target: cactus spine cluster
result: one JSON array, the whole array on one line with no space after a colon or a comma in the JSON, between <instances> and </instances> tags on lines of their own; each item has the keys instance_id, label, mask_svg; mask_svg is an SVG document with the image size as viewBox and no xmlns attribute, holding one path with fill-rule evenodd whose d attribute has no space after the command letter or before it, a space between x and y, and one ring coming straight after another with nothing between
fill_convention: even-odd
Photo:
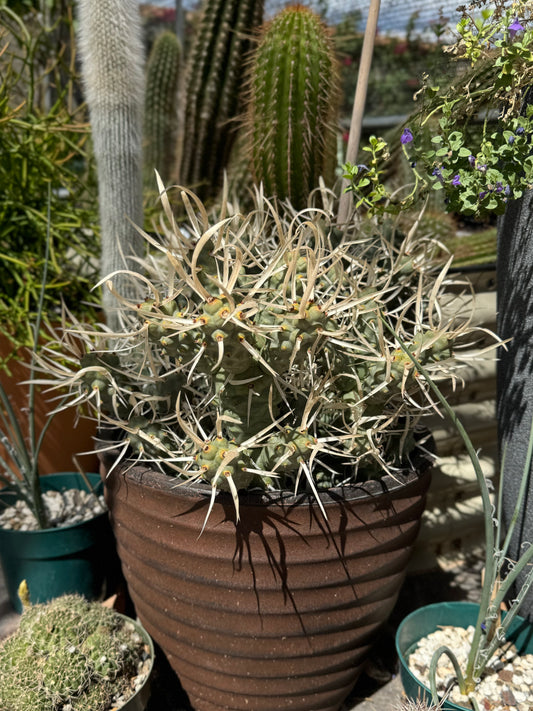
<instances>
[{"instance_id":1,"label":"cactus spine cluster","mask_svg":"<svg viewBox=\"0 0 533 711\"><path fill-rule=\"evenodd\" d=\"M277 213L269 202L259 199L255 210L243 216L225 202L217 223L210 220L202 203L191 192L181 192L188 219L185 227L176 223L166 193L161 192L167 225L157 241L146 235L159 255L147 264L149 281L145 300L124 305L124 333L114 335L80 328L87 345L80 364L78 351L72 353L72 370L54 366L53 356L46 364L49 372L56 372L58 386L69 386L74 401L91 405L101 422L121 426L123 456L149 461L178 476L209 481L215 490L230 490L237 502L237 490L250 487L311 490L378 475L402 464L414 445L413 431L421 414L431 409L424 382L401 347L383 326L383 319L433 375L450 375L452 343L457 334L454 319L441 315L434 273L427 268L433 244L406 239L397 245L374 232L365 233L355 226L339 245L331 210Z\"/></svg>"},{"instance_id":2,"label":"cactus spine cluster","mask_svg":"<svg viewBox=\"0 0 533 711\"><path fill-rule=\"evenodd\" d=\"M169 181L174 170L177 114L177 97L179 73L181 60L181 43L172 31L164 31L156 38L147 62L144 122L144 183L148 188L155 189L155 170L157 170L165 184Z\"/></svg>"},{"instance_id":3,"label":"cactus spine cluster","mask_svg":"<svg viewBox=\"0 0 533 711\"><path fill-rule=\"evenodd\" d=\"M144 641L131 623L127 623L113 611L96 603L89 603L79 596L70 595L58 598L49 603L25 607L17 633L2 642L0 649L0 708L4 711L61 711L68 708L74 711L105 711L113 706L114 700L131 689L130 680L138 674L138 666L145 656Z\"/></svg>"},{"instance_id":4,"label":"cactus spine cluster","mask_svg":"<svg viewBox=\"0 0 533 711\"><path fill-rule=\"evenodd\" d=\"M267 196L275 195L281 199L289 198L297 210L306 207L310 192L318 186L320 175L330 184L334 177L336 149L336 129L335 122L338 104L339 88L338 68L331 39L326 28L318 16L304 6L296 5L284 9L262 29L250 64L247 125L251 148L251 159L256 183L262 182Z\"/></svg>"},{"instance_id":5,"label":"cactus spine cluster","mask_svg":"<svg viewBox=\"0 0 533 711\"><path fill-rule=\"evenodd\" d=\"M204 0L201 17L196 32L193 46L187 61L183 125L181 132L179 180L181 184L193 187L198 194L205 197L215 194L220 187L236 132L236 118L240 110L240 98L243 79L245 57L250 49L250 36L255 28L263 21L263 0Z\"/></svg>"},{"instance_id":6,"label":"cactus spine cluster","mask_svg":"<svg viewBox=\"0 0 533 711\"><path fill-rule=\"evenodd\" d=\"M144 84L144 52L138 2L134 0L80 0L78 8L79 30L79 45L86 98L89 108L95 157L97 162L101 232L101 273L105 276L126 268L134 269L136 264L134 257L141 255L144 247L142 239L132 224L142 224L143 212L142 189L142 147ZM117 300L109 290L105 290L103 296L108 322L113 328L117 325ZM119 275L112 278L115 288L123 296L130 296L127 282Z\"/></svg>"}]
</instances>

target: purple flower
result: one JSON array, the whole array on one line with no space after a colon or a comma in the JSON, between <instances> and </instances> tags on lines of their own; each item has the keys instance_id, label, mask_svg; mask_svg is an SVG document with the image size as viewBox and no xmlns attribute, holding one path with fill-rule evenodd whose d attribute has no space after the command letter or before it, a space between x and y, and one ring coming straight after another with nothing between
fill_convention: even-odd
<instances>
[{"instance_id":1,"label":"purple flower","mask_svg":"<svg viewBox=\"0 0 533 711\"><path fill-rule=\"evenodd\" d=\"M364 164L358 164L357 167L360 172L366 172L368 171L368 167Z\"/></svg>"},{"instance_id":2,"label":"purple flower","mask_svg":"<svg viewBox=\"0 0 533 711\"><path fill-rule=\"evenodd\" d=\"M515 142L516 138L514 135L510 135L508 139L508 144L512 145Z\"/></svg>"},{"instance_id":3,"label":"purple flower","mask_svg":"<svg viewBox=\"0 0 533 711\"><path fill-rule=\"evenodd\" d=\"M476 162L475 156L472 154L471 153L468 157L468 161L471 167L474 167Z\"/></svg>"},{"instance_id":4,"label":"purple flower","mask_svg":"<svg viewBox=\"0 0 533 711\"><path fill-rule=\"evenodd\" d=\"M400 139L401 144L404 145L409 143L413 141L413 135L410 129L408 128L404 128L403 132Z\"/></svg>"},{"instance_id":5,"label":"purple flower","mask_svg":"<svg viewBox=\"0 0 533 711\"><path fill-rule=\"evenodd\" d=\"M511 195L512 191L511 192L511 187L507 184L504 189L504 194L508 197Z\"/></svg>"},{"instance_id":6,"label":"purple flower","mask_svg":"<svg viewBox=\"0 0 533 711\"><path fill-rule=\"evenodd\" d=\"M515 17L513 21L509 26L508 28L509 32L509 36L511 40L512 41L517 33L518 32L522 31L524 28L520 23L516 17Z\"/></svg>"},{"instance_id":7,"label":"purple flower","mask_svg":"<svg viewBox=\"0 0 533 711\"><path fill-rule=\"evenodd\" d=\"M432 172L432 175L436 177L439 181L439 182L443 183L444 182L443 177L441 171L438 167L435 167Z\"/></svg>"},{"instance_id":8,"label":"purple flower","mask_svg":"<svg viewBox=\"0 0 533 711\"><path fill-rule=\"evenodd\" d=\"M525 131L525 129L523 126L519 126L516 130L516 134L519 135L523 135Z\"/></svg>"},{"instance_id":9,"label":"purple flower","mask_svg":"<svg viewBox=\"0 0 533 711\"><path fill-rule=\"evenodd\" d=\"M458 174L456 174L452 180L452 185L456 187L461 185L460 175Z\"/></svg>"},{"instance_id":10,"label":"purple flower","mask_svg":"<svg viewBox=\"0 0 533 711\"><path fill-rule=\"evenodd\" d=\"M482 174L485 174L487 170L487 165L485 164L479 164L478 163L477 168Z\"/></svg>"},{"instance_id":11,"label":"purple flower","mask_svg":"<svg viewBox=\"0 0 533 711\"><path fill-rule=\"evenodd\" d=\"M497 193L501 193L503 190L503 185L501 181L498 181L495 186L494 191Z\"/></svg>"},{"instance_id":12,"label":"purple flower","mask_svg":"<svg viewBox=\"0 0 533 711\"><path fill-rule=\"evenodd\" d=\"M490 191L481 191L478 196L480 201L483 200L488 193Z\"/></svg>"}]
</instances>

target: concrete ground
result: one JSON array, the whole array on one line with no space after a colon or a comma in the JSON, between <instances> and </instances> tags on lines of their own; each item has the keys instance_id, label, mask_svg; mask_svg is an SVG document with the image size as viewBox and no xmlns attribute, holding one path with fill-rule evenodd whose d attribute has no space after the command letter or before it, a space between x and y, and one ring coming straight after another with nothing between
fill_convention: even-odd
<instances>
[{"instance_id":1,"label":"concrete ground","mask_svg":"<svg viewBox=\"0 0 533 711\"><path fill-rule=\"evenodd\" d=\"M395 630L405 615L423 605L443 600L478 600L481 561L479 555L474 553L469 556L457 556L443 564L437 569L408 577L401 591L397 604L389 622L383 630L370 657L366 672L362 676L341 711L400 711L402 696L401 682L397 672L397 662L394 644ZM160 651L156 663L151 698L146 711L192 711L175 675ZM12 609L8 600L2 573L0 567L0 639L14 632L17 626L19 617Z\"/></svg>"}]
</instances>

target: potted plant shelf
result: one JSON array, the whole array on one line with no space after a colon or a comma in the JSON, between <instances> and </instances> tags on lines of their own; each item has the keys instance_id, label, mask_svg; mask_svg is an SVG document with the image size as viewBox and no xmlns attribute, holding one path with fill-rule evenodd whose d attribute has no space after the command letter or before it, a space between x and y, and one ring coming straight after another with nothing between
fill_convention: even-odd
<instances>
[{"instance_id":1,"label":"potted plant shelf","mask_svg":"<svg viewBox=\"0 0 533 711\"><path fill-rule=\"evenodd\" d=\"M154 661L154 647L151 638L139 623L98 603L91 603L78 595L65 595L45 604L32 605L25 601L23 591L21 597L24 602L24 609L17 631L0 643L0 707L6 711L58 711L68 708L86 711L144 711L150 696L150 685ZM28 591L23 582L22 589Z\"/></svg>"}]
</instances>

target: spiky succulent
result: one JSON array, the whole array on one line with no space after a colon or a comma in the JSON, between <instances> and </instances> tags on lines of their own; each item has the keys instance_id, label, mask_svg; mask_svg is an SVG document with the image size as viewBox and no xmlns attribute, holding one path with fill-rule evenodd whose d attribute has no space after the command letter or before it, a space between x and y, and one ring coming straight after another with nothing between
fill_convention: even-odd
<instances>
[{"instance_id":1,"label":"spiky succulent","mask_svg":"<svg viewBox=\"0 0 533 711\"><path fill-rule=\"evenodd\" d=\"M57 598L49 603L27 607L22 616L19 628L15 634L3 641L0 647L0 707L4 711L59 711L67 708L82 711L103 711L115 705L114 700L129 691L131 679L138 674L138 665L145 656L145 642L129 621L97 603L89 603L80 596L68 595Z\"/></svg>"},{"instance_id":2,"label":"spiky succulent","mask_svg":"<svg viewBox=\"0 0 533 711\"><path fill-rule=\"evenodd\" d=\"M153 250L144 275L130 275L144 298L123 304L121 332L80 327L66 364L64 342L61 356L51 356L43 367L57 374L57 386L69 386L75 403L89 404L101 424L121 428L122 457L151 461L178 477L210 481L214 490L231 490L236 502L238 489L252 487L311 490L372 477L405 464L415 445L415 427L421 415L435 408L425 382L399 344L406 345L435 378L454 377L453 345L458 336L470 330L464 320L446 316L441 301L446 271L434 268L432 242L398 235L392 226L387 238L368 222L340 232L333 222L331 208L281 213L258 193L256 210L241 216L227 202L211 218L201 203L188 189L178 192L189 216L185 225L176 223L167 194L160 185L165 216L158 237L145 235Z\"/></svg>"}]
</instances>

